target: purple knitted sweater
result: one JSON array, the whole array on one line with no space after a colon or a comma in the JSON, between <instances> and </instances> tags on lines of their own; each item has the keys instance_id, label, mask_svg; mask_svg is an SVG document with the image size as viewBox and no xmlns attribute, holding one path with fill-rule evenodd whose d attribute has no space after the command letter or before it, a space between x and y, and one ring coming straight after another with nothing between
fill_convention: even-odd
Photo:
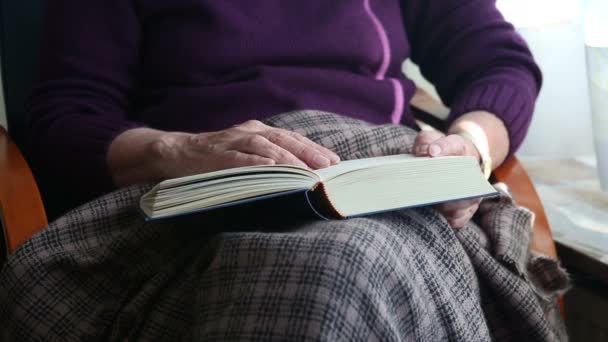
<instances>
[{"instance_id":1,"label":"purple knitted sweater","mask_svg":"<svg viewBox=\"0 0 608 342\"><path fill-rule=\"evenodd\" d=\"M316 109L334 112L375 123L401 123L413 125L409 102L416 88L401 72L402 62L409 57L420 66L424 75L434 83L443 99L451 108L450 121L471 110L487 110L499 116L508 127L512 152L519 146L526 134L541 81L541 75L525 43L500 14L492 0L126 0L47 0L39 76L32 94L30 105L30 156L38 174L85 200L113 189L106 159L107 149L114 137L130 128L144 126L165 130L196 132L222 129L249 119L260 118L297 109Z\"/></svg>"}]
</instances>

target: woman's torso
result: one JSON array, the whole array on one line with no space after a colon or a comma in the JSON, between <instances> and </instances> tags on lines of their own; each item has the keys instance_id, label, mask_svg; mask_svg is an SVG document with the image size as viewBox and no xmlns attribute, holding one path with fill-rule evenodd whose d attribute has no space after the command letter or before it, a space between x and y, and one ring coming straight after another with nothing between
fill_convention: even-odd
<instances>
[{"instance_id":1,"label":"woman's torso","mask_svg":"<svg viewBox=\"0 0 608 342\"><path fill-rule=\"evenodd\" d=\"M249 119L266 117L283 112L300 109L319 109L338 113L376 123L400 122L415 87L401 74L401 63L410 54L398 0L310 0L296 1L274 0L255 1L245 0L140 0L137 4L142 27L141 62L138 73L140 86L135 102L133 118L156 128L171 130L200 131L220 129ZM404 122L412 122L407 113Z\"/></svg>"}]
</instances>

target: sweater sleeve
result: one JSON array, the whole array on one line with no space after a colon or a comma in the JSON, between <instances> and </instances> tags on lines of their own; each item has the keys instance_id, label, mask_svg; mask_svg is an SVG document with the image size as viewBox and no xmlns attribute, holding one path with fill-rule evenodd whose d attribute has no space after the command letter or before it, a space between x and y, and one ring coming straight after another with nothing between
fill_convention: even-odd
<instances>
[{"instance_id":1,"label":"sweater sleeve","mask_svg":"<svg viewBox=\"0 0 608 342\"><path fill-rule=\"evenodd\" d=\"M503 121L509 132L510 142L509 155L513 154L521 144L526 134L531 121L534 106L542 81L541 73L534 61L529 48L510 23L506 22L496 7L494 0L402 0L403 15L412 51L412 60L420 66L422 72L436 87L443 100L451 109L448 119L448 125L463 114L474 110L484 110L495 114Z\"/></svg>"},{"instance_id":2,"label":"sweater sleeve","mask_svg":"<svg viewBox=\"0 0 608 342\"><path fill-rule=\"evenodd\" d=\"M141 29L131 0L46 0L42 33L42 41L39 58L39 70L29 102L29 155L38 177L72 197L78 197L80 202L114 189L107 162L107 150L112 140L123 131L141 125L128 119L138 66Z\"/></svg>"}]
</instances>

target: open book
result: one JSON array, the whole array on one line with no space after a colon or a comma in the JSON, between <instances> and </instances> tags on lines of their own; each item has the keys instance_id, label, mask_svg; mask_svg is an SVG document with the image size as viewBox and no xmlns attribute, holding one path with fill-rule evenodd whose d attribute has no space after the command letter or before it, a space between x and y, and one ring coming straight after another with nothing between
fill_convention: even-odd
<instances>
[{"instance_id":1,"label":"open book","mask_svg":"<svg viewBox=\"0 0 608 342\"><path fill-rule=\"evenodd\" d=\"M299 167L283 165L242 167L162 181L140 199L140 207L147 219L157 219L240 205L254 201L271 203L275 206L309 206L311 211L323 218L347 218L385 211L484 196L495 195L496 191L483 176L480 167L474 157L454 157L418 158L411 155L395 155L355 160L343 161L339 164L315 171ZM286 200L295 198L301 198L300 203Z\"/></svg>"}]
</instances>

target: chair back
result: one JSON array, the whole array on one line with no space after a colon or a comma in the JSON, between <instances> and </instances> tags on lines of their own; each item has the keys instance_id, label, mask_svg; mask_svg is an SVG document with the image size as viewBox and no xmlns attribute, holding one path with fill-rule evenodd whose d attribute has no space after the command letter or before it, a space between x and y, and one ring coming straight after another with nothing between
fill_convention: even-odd
<instances>
[{"instance_id":1,"label":"chair back","mask_svg":"<svg viewBox=\"0 0 608 342\"><path fill-rule=\"evenodd\" d=\"M37 64L40 37L42 5L42 0L0 0L0 59L4 99L9 133L19 147L24 151L26 122L27 99L29 95Z\"/></svg>"}]
</instances>

